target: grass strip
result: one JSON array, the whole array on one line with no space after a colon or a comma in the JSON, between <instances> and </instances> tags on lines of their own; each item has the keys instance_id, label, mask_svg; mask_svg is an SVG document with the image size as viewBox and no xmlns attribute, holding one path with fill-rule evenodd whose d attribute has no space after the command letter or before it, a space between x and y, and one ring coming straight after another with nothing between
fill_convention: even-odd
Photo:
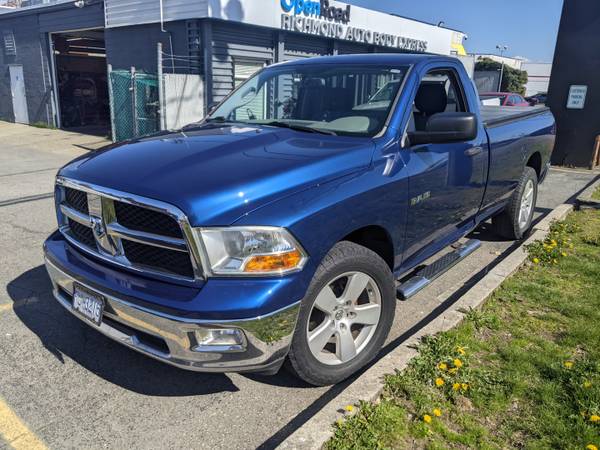
<instances>
[{"instance_id":1,"label":"grass strip","mask_svg":"<svg viewBox=\"0 0 600 450\"><path fill-rule=\"evenodd\" d=\"M600 210L587 210L570 214L565 221L553 224L547 240L529 246L530 263L505 282L480 309L467 312L465 321L453 330L425 339L419 347L419 353L406 370L386 377L384 394L377 404L361 403L358 411L335 424L335 435L327 444L328 449L424 448L429 449L464 448L493 449L579 449L596 450L600 445Z\"/></svg>"}]
</instances>

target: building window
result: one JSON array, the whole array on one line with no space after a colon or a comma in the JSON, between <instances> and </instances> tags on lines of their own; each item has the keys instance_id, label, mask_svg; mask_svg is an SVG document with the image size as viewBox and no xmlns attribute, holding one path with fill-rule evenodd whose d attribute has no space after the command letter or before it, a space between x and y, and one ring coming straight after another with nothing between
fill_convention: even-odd
<instances>
[{"instance_id":1,"label":"building window","mask_svg":"<svg viewBox=\"0 0 600 450\"><path fill-rule=\"evenodd\" d=\"M266 86L262 86L259 91L251 94L254 98L247 103L247 105L236 113L238 120L265 120L267 111L266 105L267 97ZM257 72L267 65L265 61L239 60L234 60L234 87L238 87Z\"/></svg>"},{"instance_id":2,"label":"building window","mask_svg":"<svg viewBox=\"0 0 600 450\"><path fill-rule=\"evenodd\" d=\"M4 49L6 56L16 56L16 47L15 38L12 30L3 30Z\"/></svg>"},{"instance_id":3,"label":"building window","mask_svg":"<svg viewBox=\"0 0 600 450\"><path fill-rule=\"evenodd\" d=\"M264 61L254 61L234 60L234 87L237 87L254 74L261 69L267 65Z\"/></svg>"}]
</instances>

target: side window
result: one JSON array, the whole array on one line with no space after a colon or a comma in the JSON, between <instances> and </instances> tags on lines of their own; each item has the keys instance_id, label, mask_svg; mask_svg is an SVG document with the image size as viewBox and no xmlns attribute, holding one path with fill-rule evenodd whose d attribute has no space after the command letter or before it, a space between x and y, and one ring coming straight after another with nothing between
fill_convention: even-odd
<instances>
[{"instance_id":1,"label":"side window","mask_svg":"<svg viewBox=\"0 0 600 450\"><path fill-rule=\"evenodd\" d=\"M414 123L416 131L424 131L428 120L433 114L445 112L465 112L468 110L465 97L458 81L458 77L455 71L451 69L437 69L428 73L422 80L418 90L414 103Z\"/></svg>"}]
</instances>

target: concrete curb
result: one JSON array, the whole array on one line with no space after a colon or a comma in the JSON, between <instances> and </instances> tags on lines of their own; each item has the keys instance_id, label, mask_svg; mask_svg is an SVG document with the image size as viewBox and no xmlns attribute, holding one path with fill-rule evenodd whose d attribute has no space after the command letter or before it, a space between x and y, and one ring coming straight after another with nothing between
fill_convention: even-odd
<instances>
[{"instance_id":1,"label":"concrete curb","mask_svg":"<svg viewBox=\"0 0 600 450\"><path fill-rule=\"evenodd\" d=\"M277 447L283 450L293 449L312 450L320 450L333 435L333 423L344 416L344 406L357 404L360 400L376 402L382 393L384 376L405 369L412 358L418 355L415 347L423 337L450 330L463 320L467 311L479 307L505 280L516 272L527 260L525 245L545 238L553 221L564 219L573 209L573 205L561 204L535 226L529 238L505 258L443 313L373 365L367 371L327 404L316 414Z\"/></svg>"},{"instance_id":2,"label":"concrete curb","mask_svg":"<svg viewBox=\"0 0 600 450\"><path fill-rule=\"evenodd\" d=\"M597 189L600 188L600 175L594 182L579 195L576 199L576 203L577 209L600 209L600 200L596 200L591 197Z\"/></svg>"}]
</instances>

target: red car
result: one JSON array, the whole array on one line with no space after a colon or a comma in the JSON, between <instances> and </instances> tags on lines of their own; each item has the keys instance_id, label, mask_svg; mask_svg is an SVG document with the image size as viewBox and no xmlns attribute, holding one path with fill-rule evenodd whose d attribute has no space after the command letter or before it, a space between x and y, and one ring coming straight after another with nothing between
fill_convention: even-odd
<instances>
[{"instance_id":1,"label":"red car","mask_svg":"<svg viewBox=\"0 0 600 450\"><path fill-rule=\"evenodd\" d=\"M480 94L480 98L484 104L492 105L489 102L499 98L500 106L530 106L530 103L521 96L520 94L507 92L487 92Z\"/></svg>"}]
</instances>

